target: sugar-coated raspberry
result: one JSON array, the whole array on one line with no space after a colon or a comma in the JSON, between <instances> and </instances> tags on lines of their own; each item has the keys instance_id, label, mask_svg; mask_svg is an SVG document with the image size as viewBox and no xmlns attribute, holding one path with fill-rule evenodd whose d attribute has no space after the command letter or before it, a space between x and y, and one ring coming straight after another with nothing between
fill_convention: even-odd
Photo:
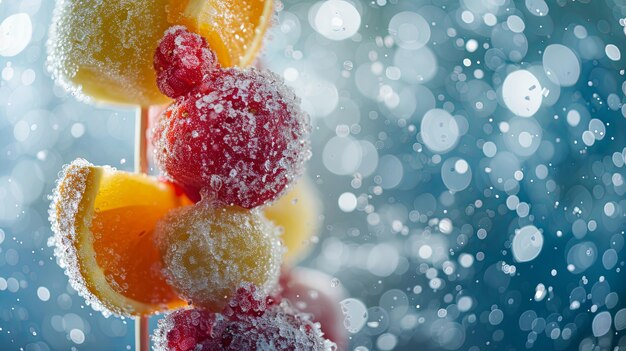
<instances>
[{"instance_id":1,"label":"sugar-coated raspberry","mask_svg":"<svg viewBox=\"0 0 626 351\"><path fill-rule=\"evenodd\" d=\"M286 300L278 303L259 294L252 285L244 285L238 291L238 295L230 302L222 314L199 313L200 318L204 318L203 322L190 318L193 310L182 310L176 311L159 321L159 327L155 333L154 339L156 350L179 351L204 350L208 351L227 350L266 350L289 351L311 351L336 350L336 345L330 341L324 338L318 323L313 323L306 314L302 314L292 307ZM180 335L188 337L183 340ZM238 304L246 304L243 308Z\"/></svg>"},{"instance_id":2,"label":"sugar-coated raspberry","mask_svg":"<svg viewBox=\"0 0 626 351\"><path fill-rule=\"evenodd\" d=\"M201 310L195 309L182 309L171 314L165 319L160 322L159 326L167 330L167 335L165 340L165 344L162 345L163 349L170 351L179 351L194 350L196 345L211 337L217 314Z\"/></svg>"},{"instance_id":3,"label":"sugar-coated raspberry","mask_svg":"<svg viewBox=\"0 0 626 351\"><path fill-rule=\"evenodd\" d=\"M161 92L168 97L175 98L185 95L199 85L205 77L207 77L212 70L220 68L215 54L208 47L206 40L202 37L196 34L189 32L184 26L175 26L168 29L158 45L154 58L154 65L157 75L157 84Z\"/></svg>"},{"instance_id":4,"label":"sugar-coated raspberry","mask_svg":"<svg viewBox=\"0 0 626 351\"><path fill-rule=\"evenodd\" d=\"M304 162L311 156L308 136L310 128L308 116L299 108L299 100L292 89L286 87L281 78L271 72L252 69L243 70L234 68L213 71L211 79L207 79L191 93L180 98L161 115L152 133L156 163L166 176L180 184L192 198L199 199L199 194L202 189L217 203L237 205L246 208L252 208L273 200L279 196L289 184L303 172Z\"/></svg>"}]
</instances>

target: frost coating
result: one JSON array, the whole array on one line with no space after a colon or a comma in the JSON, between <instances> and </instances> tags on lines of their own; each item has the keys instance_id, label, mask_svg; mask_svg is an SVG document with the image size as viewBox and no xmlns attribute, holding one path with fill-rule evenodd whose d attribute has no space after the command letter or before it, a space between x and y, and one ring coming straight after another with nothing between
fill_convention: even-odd
<instances>
[{"instance_id":1,"label":"frost coating","mask_svg":"<svg viewBox=\"0 0 626 351\"><path fill-rule=\"evenodd\" d=\"M74 94L81 100L95 99L119 103L147 105L165 103L168 99L160 94L155 83L155 74L152 68L152 58L158 39L169 25L166 19L166 0L158 0L148 6L138 6L134 1L111 1L97 0L93 1L59 0L56 5L47 44L48 50L47 68L57 83Z\"/></svg>"},{"instance_id":2,"label":"frost coating","mask_svg":"<svg viewBox=\"0 0 626 351\"><path fill-rule=\"evenodd\" d=\"M162 114L152 136L155 147L155 157L157 165L169 178L182 185L193 196L203 189L222 204L234 204L248 209L276 199L303 171L305 161L310 158L309 128L309 117L299 107L299 99L291 88L287 87L279 76L269 71L227 69L215 71L213 78L206 81L195 92L179 99Z\"/></svg>"},{"instance_id":3,"label":"frost coating","mask_svg":"<svg viewBox=\"0 0 626 351\"><path fill-rule=\"evenodd\" d=\"M161 319L153 338L156 350L161 351L214 350L252 350L305 351L333 351L337 349L336 345L323 337L319 323L313 323L308 315L300 312L289 304L287 299L279 303L259 292L252 285L242 284L235 296L220 314L197 309L178 310Z\"/></svg>"},{"instance_id":4,"label":"frost coating","mask_svg":"<svg viewBox=\"0 0 626 351\"><path fill-rule=\"evenodd\" d=\"M278 237L277 229L257 210L247 211L236 207L214 208L207 200L194 205L172 210L157 225L155 232L158 247L161 251L168 283L184 298L195 305L203 307L215 312L219 311L242 283L252 283L259 287L260 291L266 295L276 286L284 249Z\"/></svg>"},{"instance_id":5,"label":"frost coating","mask_svg":"<svg viewBox=\"0 0 626 351\"><path fill-rule=\"evenodd\" d=\"M89 291L85 280L79 269L78 252L76 248L77 235L76 230L76 220L80 204L84 196L88 178L92 169L92 164L83 159L77 159L69 165L65 165L57 182L51 198L51 203L49 209L49 220L54 235L48 239L48 246L53 247L55 256L60 267L64 269L64 273L68 276L70 285L85 299L87 305L91 305L94 310L102 312L105 317L114 314L122 314L124 311L111 311L101 303L99 299Z\"/></svg>"}]
</instances>

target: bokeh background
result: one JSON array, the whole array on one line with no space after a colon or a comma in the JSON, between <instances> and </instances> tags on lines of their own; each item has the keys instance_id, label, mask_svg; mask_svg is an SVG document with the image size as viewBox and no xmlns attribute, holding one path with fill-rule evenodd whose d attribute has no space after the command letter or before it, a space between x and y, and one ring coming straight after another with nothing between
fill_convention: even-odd
<instances>
[{"instance_id":1,"label":"bokeh background","mask_svg":"<svg viewBox=\"0 0 626 351\"><path fill-rule=\"evenodd\" d=\"M335 277L327 284L346 288L350 296L342 304L353 350L626 350L626 284L624 277L626 122L624 63L626 2L622 0L462 0L284 1L277 6L276 20L265 46L261 64L281 74L303 99L303 106L314 118L313 155L308 170L324 201L324 223L311 254L300 263ZM132 350L133 320L106 318L91 310L69 285L46 243L51 233L47 217L48 197L61 166L78 157L128 170L132 169L134 110L83 104L54 84L45 68L47 34L54 2L50 0L2 0L0 10L0 350Z\"/></svg>"}]
</instances>

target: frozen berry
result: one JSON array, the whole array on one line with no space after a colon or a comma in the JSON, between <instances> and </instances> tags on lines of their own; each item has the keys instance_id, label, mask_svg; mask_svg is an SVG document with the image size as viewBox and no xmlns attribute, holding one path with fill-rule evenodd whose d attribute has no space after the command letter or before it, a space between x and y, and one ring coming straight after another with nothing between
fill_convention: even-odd
<instances>
[{"instance_id":1,"label":"frozen berry","mask_svg":"<svg viewBox=\"0 0 626 351\"><path fill-rule=\"evenodd\" d=\"M171 98L176 98L186 94L192 90L202 82L203 78L207 77L211 71L219 67L217 59L213 51L209 49L206 40L202 37L196 34L189 32L184 26L174 26L167 30L164 36L159 43L154 58L154 65L157 75L157 85L162 93Z\"/></svg>"},{"instance_id":2,"label":"frozen berry","mask_svg":"<svg viewBox=\"0 0 626 351\"><path fill-rule=\"evenodd\" d=\"M195 350L196 345L200 344L201 342L210 338L217 315L207 311L195 309L183 309L170 314L167 318L163 319L159 323L160 330L167 330L167 333L160 338L163 342L161 346L163 350L174 351L178 351Z\"/></svg>"},{"instance_id":3,"label":"frozen berry","mask_svg":"<svg viewBox=\"0 0 626 351\"><path fill-rule=\"evenodd\" d=\"M220 312L242 283L251 283L256 285L263 294L267 295L276 285L278 278L282 256L284 249L277 234L277 228L264 218L259 210L247 210L237 207L215 207L206 200L193 205L171 210L155 227L155 236L168 282L181 297L189 302L213 312Z\"/></svg>"},{"instance_id":4,"label":"frozen berry","mask_svg":"<svg viewBox=\"0 0 626 351\"><path fill-rule=\"evenodd\" d=\"M318 323L314 323L310 320L308 315L300 313L285 300L279 304L257 292L252 285L247 284L238 290L238 294L228 305L224 313L220 314L199 314L201 319L204 315L205 321L201 322L189 317L193 310L182 310L174 312L160 321L154 338L156 350L178 351L205 350L209 351L226 350L265 350L288 351L310 351L335 350L337 345L324 338ZM178 343L179 335L192 335L186 340L194 340L194 345ZM199 328L199 331L189 330ZM239 304L246 304L242 308Z\"/></svg>"},{"instance_id":5,"label":"frozen berry","mask_svg":"<svg viewBox=\"0 0 626 351\"><path fill-rule=\"evenodd\" d=\"M281 78L271 72L252 69L241 70L234 68L213 71L213 76L190 94L180 98L161 115L152 133L156 163L165 174L183 187L192 198L198 199L200 190L204 189L214 201L223 204L232 204L247 208L252 208L273 200L279 196L291 182L303 172L304 163L310 156L308 136L310 127L308 117L299 107L299 101L292 89L286 87Z\"/></svg>"}]
</instances>

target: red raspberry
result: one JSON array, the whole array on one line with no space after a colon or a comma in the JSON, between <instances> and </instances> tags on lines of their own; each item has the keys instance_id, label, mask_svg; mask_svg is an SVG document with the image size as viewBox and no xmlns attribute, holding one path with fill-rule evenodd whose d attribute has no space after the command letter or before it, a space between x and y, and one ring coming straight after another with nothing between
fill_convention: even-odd
<instances>
[{"instance_id":1,"label":"red raspberry","mask_svg":"<svg viewBox=\"0 0 626 351\"><path fill-rule=\"evenodd\" d=\"M219 68L219 64L215 55L208 47L206 40L202 37L196 34L189 32L184 26L175 26L168 29L158 45L154 58L154 67L157 73L157 84L162 93L171 98L176 98L184 95L191 91L207 77L212 70Z\"/></svg>"},{"instance_id":2,"label":"red raspberry","mask_svg":"<svg viewBox=\"0 0 626 351\"><path fill-rule=\"evenodd\" d=\"M159 328L156 332L154 338L160 342L162 349L170 351L181 351L194 350L196 345L211 337L217 314L195 309L182 309L176 311L165 318L159 321Z\"/></svg>"},{"instance_id":3,"label":"red raspberry","mask_svg":"<svg viewBox=\"0 0 626 351\"><path fill-rule=\"evenodd\" d=\"M190 319L189 315L197 310L179 310L167 316L159 322L159 326L154 338L156 350L165 351L178 351L205 350L209 351L226 350L261 350L270 349L280 351L293 351L298 350L307 351L336 350L336 344L324 339L318 323L310 321L309 316L301 313L291 307L286 300L278 304L259 295L253 286L245 286L238 290L238 296L231 301L223 314L198 313L205 320ZM180 334L187 337L181 339ZM245 306L237 305L242 302Z\"/></svg>"},{"instance_id":4,"label":"red raspberry","mask_svg":"<svg viewBox=\"0 0 626 351\"><path fill-rule=\"evenodd\" d=\"M310 127L308 117L299 107L299 101L292 89L287 88L278 76L270 72L251 69L221 69L212 72L212 77L191 93L180 98L161 115L152 133L156 163L165 175L179 184L197 201L202 189L218 204L232 204L247 208L252 208L273 200L278 197L291 182L303 172L304 163L310 156L308 137Z\"/></svg>"}]
</instances>

